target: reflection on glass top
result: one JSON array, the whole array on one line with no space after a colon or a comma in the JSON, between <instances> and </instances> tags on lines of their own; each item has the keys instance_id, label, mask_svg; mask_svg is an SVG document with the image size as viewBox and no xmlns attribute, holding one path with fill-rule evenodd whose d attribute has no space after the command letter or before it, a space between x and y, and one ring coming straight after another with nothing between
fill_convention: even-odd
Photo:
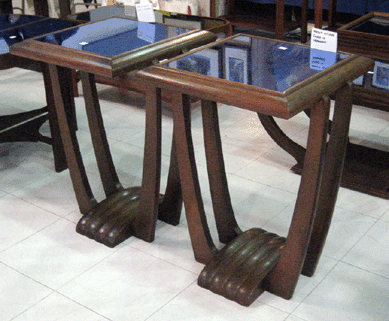
<instances>
[{"instance_id":1,"label":"reflection on glass top","mask_svg":"<svg viewBox=\"0 0 389 321\"><path fill-rule=\"evenodd\" d=\"M44 17L32 16L27 15L7 14L1 14L0 17L0 30L4 30L18 26L36 21L40 20L45 19Z\"/></svg>"},{"instance_id":2,"label":"reflection on glass top","mask_svg":"<svg viewBox=\"0 0 389 321\"><path fill-rule=\"evenodd\" d=\"M125 11L124 6L122 5L114 4L116 5L102 6L95 9L83 12L76 13L70 16L70 19L77 20L92 22L99 20L105 19L111 17L123 17L128 16L126 17L136 18L135 6L133 10L129 10Z\"/></svg>"},{"instance_id":3,"label":"reflection on glass top","mask_svg":"<svg viewBox=\"0 0 389 321\"><path fill-rule=\"evenodd\" d=\"M313 50L307 47L284 43L258 38L254 38L247 36L239 36L227 40L212 47L207 48L169 63L168 66L174 68L189 71L236 82L244 83L258 87L275 91L282 92L303 81L334 64L338 61L347 57L347 55L341 55L336 53Z\"/></svg>"},{"instance_id":4,"label":"reflection on glass top","mask_svg":"<svg viewBox=\"0 0 389 321\"><path fill-rule=\"evenodd\" d=\"M389 19L385 17L375 17L363 22L360 24L350 29L350 30L367 33L381 35L389 35Z\"/></svg>"},{"instance_id":5,"label":"reflection on glass top","mask_svg":"<svg viewBox=\"0 0 389 321\"><path fill-rule=\"evenodd\" d=\"M9 47L14 44L30 38L36 37L45 34L50 33L67 28L74 26L77 23L70 21L51 18L49 19L45 18L33 23L27 25L23 25L2 31L0 31L0 54L4 54L9 52Z\"/></svg>"},{"instance_id":6,"label":"reflection on glass top","mask_svg":"<svg viewBox=\"0 0 389 321\"><path fill-rule=\"evenodd\" d=\"M171 37L190 31L186 29L157 24L142 22L119 18L108 19L80 26L61 32L45 36L36 40L51 43L66 47L95 53L112 57Z\"/></svg>"}]
</instances>

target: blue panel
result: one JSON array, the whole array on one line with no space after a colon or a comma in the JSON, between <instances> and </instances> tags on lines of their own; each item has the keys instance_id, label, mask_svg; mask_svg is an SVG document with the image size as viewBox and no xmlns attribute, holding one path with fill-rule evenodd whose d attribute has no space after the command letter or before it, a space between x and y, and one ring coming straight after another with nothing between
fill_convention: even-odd
<instances>
[{"instance_id":1,"label":"blue panel","mask_svg":"<svg viewBox=\"0 0 389 321\"><path fill-rule=\"evenodd\" d=\"M4 30L15 27L25 24L40 20L45 19L44 17L32 16L26 15L6 14L1 14L0 17L0 30Z\"/></svg>"},{"instance_id":2,"label":"blue panel","mask_svg":"<svg viewBox=\"0 0 389 321\"><path fill-rule=\"evenodd\" d=\"M14 26L13 28L5 30L0 33L0 54L4 54L9 52L9 47L14 44L21 41L31 38L50 33L67 28L74 26L76 23L72 21L56 19L39 18L36 22L25 25ZM25 18L29 16L24 16ZM26 19L23 20L26 21Z\"/></svg>"},{"instance_id":3,"label":"blue panel","mask_svg":"<svg viewBox=\"0 0 389 321\"><path fill-rule=\"evenodd\" d=\"M223 42L217 45L197 52L169 63L169 67L193 72L228 80L235 82L239 82L266 89L282 92L307 79L334 64L341 59L344 59L348 55L340 55L336 53L325 52L318 50L312 50L308 47L245 36L240 36Z\"/></svg>"},{"instance_id":4,"label":"blue panel","mask_svg":"<svg viewBox=\"0 0 389 321\"><path fill-rule=\"evenodd\" d=\"M112 57L171 37L191 30L163 25L136 21L119 18L111 18L80 26L61 32L49 35L37 39L38 41L54 43L66 47L95 53Z\"/></svg>"}]
</instances>

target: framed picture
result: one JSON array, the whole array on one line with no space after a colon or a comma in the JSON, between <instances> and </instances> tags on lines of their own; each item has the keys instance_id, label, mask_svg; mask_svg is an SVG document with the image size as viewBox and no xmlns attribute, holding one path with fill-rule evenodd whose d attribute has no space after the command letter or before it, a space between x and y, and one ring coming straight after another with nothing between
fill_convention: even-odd
<instances>
[{"instance_id":1,"label":"framed picture","mask_svg":"<svg viewBox=\"0 0 389 321\"><path fill-rule=\"evenodd\" d=\"M221 73L220 68L220 54L219 50L211 49L205 49L194 53L177 60L175 60L169 63L169 67L194 72L219 78Z\"/></svg>"},{"instance_id":2,"label":"framed picture","mask_svg":"<svg viewBox=\"0 0 389 321\"><path fill-rule=\"evenodd\" d=\"M225 68L225 78L232 81L237 82L248 84L249 83L248 60L248 52L247 48L231 47L226 46L224 54L225 62L224 60Z\"/></svg>"},{"instance_id":3,"label":"framed picture","mask_svg":"<svg viewBox=\"0 0 389 321\"><path fill-rule=\"evenodd\" d=\"M381 88L388 90L389 90L389 64L381 63L383 62L376 61L375 65L374 70L372 85L376 87Z\"/></svg>"}]
</instances>

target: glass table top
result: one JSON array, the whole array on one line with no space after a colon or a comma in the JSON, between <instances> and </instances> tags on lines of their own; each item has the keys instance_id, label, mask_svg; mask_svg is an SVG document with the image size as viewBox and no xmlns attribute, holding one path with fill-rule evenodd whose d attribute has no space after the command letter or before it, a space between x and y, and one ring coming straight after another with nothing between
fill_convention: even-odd
<instances>
[{"instance_id":1,"label":"glass table top","mask_svg":"<svg viewBox=\"0 0 389 321\"><path fill-rule=\"evenodd\" d=\"M247 36L238 36L215 45L196 52L168 63L169 67L188 71L250 85L278 92L282 92L318 73L339 61L348 57L347 55L311 49L308 47L291 44Z\"/></svg>"},{"instance_id":2,"label":"glass table top","mask_svg":"<svg viewBox=\"0 0 389 321\"><path fill-rule=\"evenodd\" d=\"M43 17L27 15L7 14L1 14L0 17L0 30L4 30L29 23L36 21L42 20L47 18Z\"/></svg>"},{"instance_id":3,"label":"glass table top","mask_svg":"<svg viewBox=\"0 0 389 321\"><path fill-rule=\"evenodd\" d=\"M365 33L381 35L385 35L388 36L389 34L389 19L385 17L374 17L361 23L350 29L351 30Z\"/></svg>"},{"instance_id":4,"label":"glass table top","mask_svg":"<svg viewBox=\"0 0 389 321\"><path fill-rule=\"evenodd\" d=\"M25 25L14 26L13 28L1 31L0 32L0 54L4 54L9 52L10 46L14 44L25 40L31 38L39 36L45 34L50 33L77 25L77 23L73 21L63 20L51 18L39 18L36 22Z\"/></svg>"},{"instance_id":5,"label":"glass table top","mask_svg":"<svg viewBox=\"0 0 389 321\"><path fill-rule=\"evenodd\" d=\"M67 30L49 35L36 39L38 41L50 43L65 47L94 53L111 57L152 44L165 39L190 31L189 29L180 28L163 25L137 21L116 17L83 25Z\"/></svg>"}]
</instances>

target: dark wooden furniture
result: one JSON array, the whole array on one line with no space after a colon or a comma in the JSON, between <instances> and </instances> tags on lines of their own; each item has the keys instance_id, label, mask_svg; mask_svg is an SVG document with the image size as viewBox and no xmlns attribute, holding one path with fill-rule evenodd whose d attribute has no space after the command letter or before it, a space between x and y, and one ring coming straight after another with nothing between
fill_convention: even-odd
<instances>
[{"instance_id":1,"label":"dark wooden furniture","mask_svg":"<svg viewBox=\"0 0 389 321\"><path fill-rule=\"evenodd\" d=\"M48 1L46 0L34 0L34 11L35 15L48 16L49 16L49 12ZM59 2L60 14L60 18L65 19L71 14L71 1L69 0L60 0Z\"/></svg>"},{"instance_id":2,"label":"dark wooden furniture","mask_svg":"<svg viewBox=\"0 0 389 321\"><path fill-rule=\"evenodd\" d=\"M237 3L242 2L250 2L246 0L227 0L226 9L226 14L222 16L234 26L240 26L254 28L271 32L274 31L276 39L283 39L286 33L300 26L301 30L301 34L300 41L304 44L307 40L308 26L308 0L301 0L301 17L300 21L293 21L285 19L285 6L289 2L284 0L264 1L264 3L275 3L275 17L259 15L257 12L236 12ZM314 26L317 28L323 28L323 0L315 0L315 4L314 9L315 13ZM328 21L328 29L335 29L336 19L336 12L337 0L329 0ZM211 0L210 5L210 13L211 17L216 16L216 0ZM292 5L296 5L294 1ZM257 2L262 3L262 1Z\"/></svg>"},{"instance_id":3,"label":"dark wooden furniture","mask_svg":"<svg viewBox=\"0 0 389 321\"><path fill-rule=\"evenodd\" d=\"M367 147L355 144L349 144L346 163L346 168L342 184L347 187L354 189L373 195L389 199L389 154L381 150ZM389 13L384 13L372 12L338 29L338 48L344 51L363 55L385 64L389 64ZM355 86L353 97L354 104L364 106L389 112L389 88L381 88L374 80L374 73L367 73L363 77L362 84ZM374 72L379 72L379 68L375 68Z\"/></svg>"},{"instance_id":4,"label":"dark wooden furniture","mask_svg":"<svg viewBox=\"0 0 389 321\"><path fill-rule=\"evenodd\" d=\"M163 19L163 23L180 27L189 23L194 22L194 25L200 25L200 29L209 31L215 34L220 38L232 35L232 29L230 23L224 19L218 18L213 18L173 13L169 13L169 20ZM109 6L104 6L97 9L72 14L69 19L81 22L91 22L112 17L127 17L123 5L113 5ZM125 75L120 75L116 77L105 77L97 74L95 77L96 82L134 91L144 94L145 92L145 83L136 80L132 77L128 77ZM170 96L168 93L164 93L164 101L170 101Z\"/></svg>"},{"instance_id":5,"label":"dark wooden furniture","mask_svg":"<svg viewBox=\"0 0 389 321\"><path fill-rule=\"evenodd\" d=\"M49 11L48 4L47 0L34 0L34 11L35 15L48 17L49 15ZM60 12L60 18L64 19L71 14L71 9L70 0L61 0L60 2L59 0ZM5 13L9 14L14 12L13 11L12 0L0 0L0 14Z\"/></svg>"},{"instance_id":6,"label":"dark wooden furniture","mask_svg":"<svg viewBox=\"0 0 389 321\"><path fill-rule=\"evenodd\" d=\"M168 186L164 196L159 195L160 165L160 135L154 136L153 128L160 128L160 115L150 110L146 113L146 136L142 186L124 189L117 176L106 136L94 79L95 75L114 78L128 72L149 66L161 60L173 57L191 49L215 40L216 36L208 31L194 30L182 33L182 29L166 25L144 23L122 18L110 18L39 38L14 45L11 49L12 54L48 63L62 139L64 143L70 173L81 213L85 214L77 225L77 231L106 245L113 247L132 235L151 242L154 238L157 217L171 224L178 224L182 204L179 181L175 163L175 152L172 153L171 168L168 180ZM106 197L102 202L97 202L92 193L79 149L77 138L66 116L61 88L61 76L58 72L60 68L80 70L87 113L95 155Z\"/></svg>"},{"instance_id":7,"label":"dark wooden furniture","mask_svg":"<svg viewBox=\"0 0 389 321\"><path fill-rule=\"evenodd\" d=\"M12 13L13 9L12 8L12 0L0 0L0 14L5 13Z\"/></svg>"},{"instance_id":8,"label":"dark wooden furniture","mask_svg":"<svg viewBox=\"0 0 389 321\"><path fill-rule=\"evenodd\" d=\"M3 44L0 51L0 70L16 67L42 72L44 79L46 93L47 107L45 107L27 112L17 114L0 116L0 143L20 141L27 141L34 142L41 141L52 145L54 156L55 170L59 172L67 168L62 142L59 135L59 129L54 104L53 93L51 89L49 76L47 66L28 59L13 56L8 52L11 45L36 36L74 26L78 22L33 16L23 15L14 15L4 14L0 16L1 29L0 34ZM66 86L66 82L62 85L62 90L67 93L66 107L67 113L71 118L74 113L74 104L71 89ZM39 130L43 123L49 119L51 134L51 138L41 135ZM71 127L75 130L75 121ZM23 90L21 87L21 95Z\"/></svg>"},{"instance_id":9,"label":"dark wooden furniture","mask_svg":"<svg viewBox=\"0 0 389 321\"><path fill-rule=\"evenodd\" d=\"M301 17L301 21L297 22L285 19L285 0L276 0L276 12L275 17L263 16L258 16L258 13L253 12L241 13L235 13L235 2L238 0L227 0L226 7L226 14L221 17L226 19L234 26L240 26L260 29L272 32L274 31L276 39L283 39L285 34L286 33L300 26L301 28L301 42L305 43L307 40L307 24L308 4L308 0L302 0L301 9L302 7ZM211 0L210 5L210 13L211 17L216 17L216 1Z\"/></svg>"},{"instance_id":10,"label":"dark wooden furniture","mask_svg":"<svg viewBox=\"0 0 389 321\"><path fill-rule=\"evenodd\" d=\"M311 276L315 271L331 220L341 175L351 111L351 86L349 82L363 74L372 67L373 62L366 58L351 56L342 61L334 54L338 62L322 71L312 69L311 51L307 47L242 35L226 39L175 59L161 66L153 66L138 72L137 77L147 83L147 110L160 115L160 90L173 91L174 136L176 140L177 159L189 231L196 260L206 265L199 277L199 285L243 305L249 305L265 290L287 299L291 298L300 274ZM245 232L241 231L235 218L228 189L219 130L216 102L251 110L267 117L272 116L287 119L309 108L310 113L310 127L306 150L302 150L305 160L294 213L287 238L255 227ZM217 250L210 234L204 209L197 173L190 127L190 96L201 98L205 148L213 209L220 241L227 244L221 250ZM335 92L336 100L329 141L327 141L330 101L327 95ZM160 127L155 126L154 136L159 135ZM203 63L208 58L210 67Z\"/></svg>"}]
</instances>

